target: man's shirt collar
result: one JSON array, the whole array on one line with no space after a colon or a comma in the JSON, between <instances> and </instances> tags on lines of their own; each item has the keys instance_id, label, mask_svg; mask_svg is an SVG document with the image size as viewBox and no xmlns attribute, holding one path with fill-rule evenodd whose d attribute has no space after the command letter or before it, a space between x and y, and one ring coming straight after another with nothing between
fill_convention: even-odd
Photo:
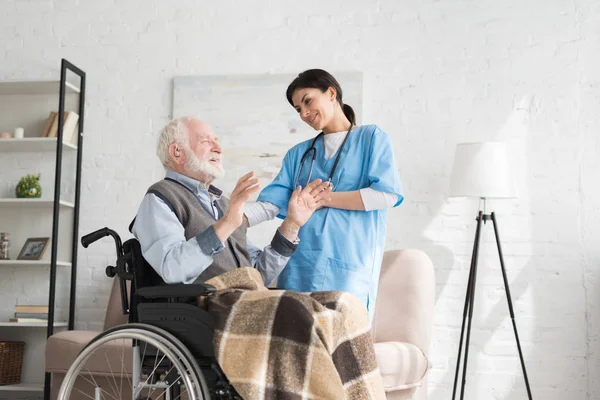
<instances>
[{"instance_id":1,"label":"man's shirt collar","mask_svg":"<svg viewBox=\"0 0 600 400\"><path fill-rule=\"evenodd\" d=\"M191 191L196 195L206 194L210 194L217 200L219 200L222 194L222 190L219 189L212 185L207 188L205 184L197 180L192 178L169 169L166 169L166 177L176 181L183 185Z\"/></svg>"}]
</instances>

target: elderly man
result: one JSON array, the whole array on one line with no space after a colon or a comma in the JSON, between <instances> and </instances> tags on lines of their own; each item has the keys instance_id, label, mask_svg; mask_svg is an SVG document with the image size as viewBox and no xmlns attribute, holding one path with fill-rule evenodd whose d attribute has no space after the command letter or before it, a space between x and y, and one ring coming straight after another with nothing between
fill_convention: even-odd
<instances>
[{"instance_id":1,"label":"elderly man","mask_svg":"<svg viewBox=\"0 0 600 400\"><path fill-rule=\"evenodd\" d=\"M326 194L330 192L326 182L314 181L305 188L295 191L289 202L290 212L276 232L270 244L262 251L251 244L246 236L246 228L243 222L243 206L250 196L258 190L258 181L251 172L240 178L229 200L211 183L223 175L222 161L222 150L218 138L206 122L187 117L172 121L163 129L158 140L157 155L166 169L166 177L149 188L140 206L131 230L140 243L143 256L166 283L190 283L197 280L204 281L237 267L252 266L260 272L264 282L268 286L275 280L290 258L298 244L297 234L299 229L320 205L327 201Z\"/></svg>"}]
</instances>

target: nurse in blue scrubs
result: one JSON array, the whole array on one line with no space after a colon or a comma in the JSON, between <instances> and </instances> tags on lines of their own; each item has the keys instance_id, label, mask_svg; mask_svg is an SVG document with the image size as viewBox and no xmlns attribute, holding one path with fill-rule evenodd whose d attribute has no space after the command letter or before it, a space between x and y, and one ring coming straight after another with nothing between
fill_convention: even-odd
<instances>
[{"instance_id":1,"label":"nurse in blue scrubs","mask_svg":"<svg viewBox=\"0 0 600 400\"><path fill-rule=\"evenodd\" d=\"M350 292L363 301L372 320L387 229L387 209L400 205L403 200L401 185L389 136L377 125L356 125L355 114L350 105L344 104L340 85L332 75L320 68L301 72L289 86L286 93L287 99L296 110L300 118L317 132L316 136L293 147L285 155L281 169L274 181L262 190L256 203L248 206L245 211L250 227L276 217L285 218L289 199L294 189L299 186L304 187L315 179L329 180L332 187L329 202L315 213L299 231L299 246L278 278L278 287L303 292L338 290Z\"/></svg>"}]
</instances>

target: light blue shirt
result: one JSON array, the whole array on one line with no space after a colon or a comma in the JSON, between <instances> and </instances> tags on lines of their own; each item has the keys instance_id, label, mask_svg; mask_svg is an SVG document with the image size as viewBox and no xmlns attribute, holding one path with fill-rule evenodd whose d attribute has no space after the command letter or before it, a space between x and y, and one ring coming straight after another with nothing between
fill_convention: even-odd
<instances>
[{"instance_id":1,"label":"light blue shirt","mask_svg":"<svg viewBox=\"0 0 600 400\"><path fill-rule=\"evenodd\" d=\"M146 260L156 271L166 283L193 283L200 274L213 263L213 256L224 250L224 245L217 237L212 226L199 233L196 237L186 240L183 226L175 214L163 200L151 193L147 193L141 203L131 232L140 242L142 254ZM247 246L252 264L261 274L266 285L270 286L285 266L297 246L297 242L291 243L277 231L270 245L261 250L253 245L247 239ZM213 187L209 190L201 182L167 169L166 176L182 184L193 192L205 210L212 213L217 221L221 216L215 202L220 198L220 191Z\"/></svg>"}]
</instances>

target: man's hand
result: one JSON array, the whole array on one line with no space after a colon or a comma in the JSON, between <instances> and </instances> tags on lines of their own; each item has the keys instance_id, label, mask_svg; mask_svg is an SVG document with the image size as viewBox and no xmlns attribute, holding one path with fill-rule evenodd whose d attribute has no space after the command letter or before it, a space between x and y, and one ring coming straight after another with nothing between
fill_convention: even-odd
<instances>
[{"instance_id":1,"label":"man's hand","mask_svg":"<svg viewBox=\"0 0 600 400\"><path fill-rule=\"evenodd\" d=\"M303 190L300 186L293 192L289 202L287 215L279 229L280 233L291 242L296 241L299 228L305 224L315 211L330 201L331 188L328 182L321 182L320 178L308 184Z\"/></svg>"},{"instance_id":2,"label":"man's hand","mask_svg":"<svg viewBox=\"0 0 600 400\"><path fill-rule=\"evenodd\" d=\"M259 189L258 179L253 177L254 173L250 172L239 179L229 199L229 206L222 219L214 225L215 232L221 241L224 243L227 239L243 222L244 213L243 208L244 204L249 198L249 197Z\"/></svg>"},{"instance_id":3,"label":"man's hand","mask_svg":"<svg viewBox=\"0 0 600 400\"><path fill-rule=\"evenodd\" d=\"M300 227L304 225L316 210L327 204L330 200L329 194L331 193L331 188L328 181L322 182L320 178L308 184L303 190L300 186L293 192L288 205L288 211L286 219Z\"/></svg>"}]
</instances>

